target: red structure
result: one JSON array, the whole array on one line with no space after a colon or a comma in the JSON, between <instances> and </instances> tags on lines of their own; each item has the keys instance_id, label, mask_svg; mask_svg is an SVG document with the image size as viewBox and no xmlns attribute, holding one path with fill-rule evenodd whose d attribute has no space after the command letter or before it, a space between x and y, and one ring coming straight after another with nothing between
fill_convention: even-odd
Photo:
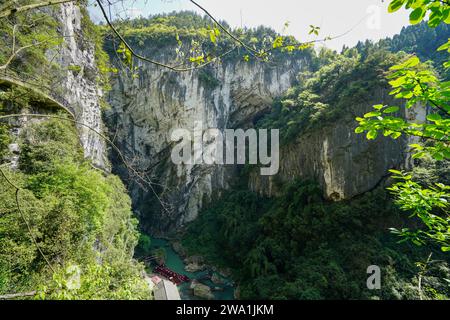
<instances>
[{"instance_id":1,"label":"red structure","mask_svg":"<svg viewBox=\"0 0 450 320\"><path fill-rule=\"evenodd\" d=\"M164 265L159 265L155 267L153 271L158 273L173 282L174 284L178 285L184 282L188 282L191 281L190 278L185 275L179 274L171 270Z\"/></svg>"}]
</instances>

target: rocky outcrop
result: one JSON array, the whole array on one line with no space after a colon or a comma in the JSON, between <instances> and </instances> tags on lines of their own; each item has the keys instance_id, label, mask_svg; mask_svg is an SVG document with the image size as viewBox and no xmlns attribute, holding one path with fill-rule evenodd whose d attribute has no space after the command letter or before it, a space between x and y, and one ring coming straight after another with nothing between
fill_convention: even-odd
<instances>
[{"instance_id":1,"label":"rocky outcrop","mask_svg":"<svg viewBox=\"0 0 450 320\"><path fill-rule=\"evenodd\" d=\"M41 86L39 82L35 83L35 77L25 73L19 74L12 77L2 75L0 83L7 88L16 86L25 88L37 98L31 106L21 106L23 113L53 113L62 109L68 110L74 115L79 133L80 141L86 157L90 159L95 166L104 169L109 169L108 164L105 141L98 135L104 131L100 101L102 97L102 91L97 82L98 70L95 59L95 45L87 35L82 22L85 18L79 6L72 3L65 3L58 6L41 8L58 23L58 34L62 40L60 45L56 48L50 48L45 53L49 65L53 65L50 71L30 62L35 74L41 74L43 82L48 81L49 85ZM18 168L20 153L20 148L17 142L23 128L32 123L44 121L40 118L23 116L9 121L13 143L9 147L9 158L12 168Z\"/></svg>"},{"instance_id":2,"label":"rocky outcrop","mask_svg":"<svg viewBox=\"0 0 450 320\"><path fill-rule=\"evenodd\" d=\"M261 176L258 171L251 172L249 183L250 189L266 196L276 196L283 186L295 179L308 180L318 182L322 187L326 198L336 201L351 198L371 190L383 183L388 175L388 169L400 169L410 166L408 144L412 142L403 137L396 140L381 135L375 140L367 140L364 134L356 134L354 131L358 124L354 118L372 110L372 106L383 101L388 104L393 102L386 90L379 89L366 103L351 105L351 110L343 111L343 115L338 119L302 133L295 140L280 148L280 165L279 174L272 176ZM413 110L408 108L406 116L419 120L424 117L424 110L418 107Z\"/></svg>"},{"instance_id":3,"label":"rocky outcrop","mask_svg":"<svg viewBox=\"0 0 450 320\"><path fill-rule=\"evenodd\" d=\"M211 300L214 299L214 294L212 293L212 289L208 286L201 283L196 280L193 280L189 288L193 290L193 294L195 297L199 297L199 298Z\"/></svg>"},{"instance_id":4,"label":"rocky outcrop","mask_svg":"<svg viewBox=\"0 0 450 320\"><path fill-rule=\"evenodd\" d=\"M251 126L254 119L270 107L273 98L281 94L293 84L299 71L309 66L308 58L298 56L275 66L262 63L246 63L242 61L229 61L214 67L188 72L173 72L144 63L140 64L138 78L132 78L121 72L115 80L109 99L112 109L107 115L109 127L116 142L125 156L130 159L138 170L148 175L154 183L151 187L134 182L127 169L116 162L115 168L128 184L137 214L141 217L141 224L154 235L166 235L168 231L176 230L196 218L201 207L215 194L228 187L234 168L229 166L205 165L176 165L171 162L170 154L173 144L170 138L174 129L180 128L194 130L195 126L200 124L203 129L212 128L220 129Z\"/></svg>"},{"instance_id":5,"label":"rocky outcrop","mask_svg":"<svg viewBox=\"0 0 450 320\"><path fill-rule=\"evenodd\" d=\"M105 142L95 131L99 132L103 132L103 128L102 113L100 105L100 100L103 94L101 89L96 82L98 71L95 60L95 46L86 34L82 22L83 16L79 6L72 3L60 4L61 10L56 16L60 23L60 33L65 38L60 48L60 52L57 56L57 62L65 72L61 97L68 107L75 114L77 121L81 124L77 124L80 135L80 139L85 152L85 156L91 159L94 165L105 169L108 163L107 158Z\"/></svg>"},{"instance_id":6,"label":"rocky outcrop","mask_svg":"<svg viewBox=\"0 0 450 320\"><path fill-rule=\"evenodd\" d=\"M139 61L137 77L132 77L126 72L119 73L116 78L109 99L112 108L107 115L109 127L117 145L139 172L148 177L149 185L139 183L119 161L115 161L115 169L127 183L134 203L135 212L140 216L141 226L155 236L166 236L171 232L175 232L196 218L201 208L230 186L236 176L237 165L176 165L172 163L170 156L174 144L171 140L171 134L176 129L186 129L192 132L197 128L205 129L250 128L268 109L274 97L281 95L293 84L299 72L310 69L310 59L305 57L285 57L284 62L276 65L229 60L217 66L190 72L173 72ZM351 198L375 188L384 182L389 169L407 167L411 165L407 148L409 142L402 137L396 140L380 137L374 141L368 141L365 136L354 132L357 123L354 118L371 110L372 105L382 102L388 104L392 101L386 88L371 88L366 101L348 107L339 118L320 125L299 135L295 140L281 148L279 156L280 166L278 174L271 176L261 176L259 169L250 174L249 189L267 196L277 195L283 185L295 179L317 181L323 188L325 197L336 201ZM164 54L164 49L145 48L142 53L148 56L158 52L157 58L167 61L170 53ZM402 116L415 117L417 112L410 111ZM419 117L425 113L418 110Z\"/></svg>"}]
</instances>

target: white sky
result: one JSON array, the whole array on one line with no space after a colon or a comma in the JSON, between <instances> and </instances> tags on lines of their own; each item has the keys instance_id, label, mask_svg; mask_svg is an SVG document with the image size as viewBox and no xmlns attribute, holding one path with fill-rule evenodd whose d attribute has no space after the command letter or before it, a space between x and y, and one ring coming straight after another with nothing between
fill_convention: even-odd
<instances>
[{"instance_id":1,"label":"white sky","mask_svg":"<svg viewBox=\"0 0 450 320\"><path fill-rule=\"evenodd\" d=\"M218 19L227 21L233 27L245 26L252 27L263 25L271 27L281 33L285 22L289 21L290 25L286 33L294 36L301 41L314 39L308 33L310 24L321 27L320 38L328 36L336 36L348 32L346 35L326 43L328 47L338 50L344 45L351 46L355 45L358 41L367 39L376 40L390 36L400 32L402 26L408 25L408 13L404 10L391 14L387 12L388 0L278 0L274 1L252 0L195 0L204 7ZM117 12L125 10L130 15L137 16L141 15L145 17L151 14L183 10L190 10L202 13L188 0L127 0L124 6L115 8ZM95 22L101 21L102 17L97 9L90 9L91 15Z\"/></svg>"}]
</instances>

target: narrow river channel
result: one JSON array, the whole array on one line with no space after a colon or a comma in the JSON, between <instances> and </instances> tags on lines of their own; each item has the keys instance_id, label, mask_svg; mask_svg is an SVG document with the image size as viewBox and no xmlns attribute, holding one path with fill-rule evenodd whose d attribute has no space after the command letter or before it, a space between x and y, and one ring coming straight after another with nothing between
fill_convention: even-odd
<instances>
[{"instance_id":1,"label":"narrow river channel","mask_svg":"<svg viewBox=\"0 0 450 320\"><path fill-rule=\"evenodd\" d=\"M216 300L234 300L234 288L230 279L223 278L223 284L218 284L214 283L209 279L207 270L196 272L187 272L185 269L185 264L183 260L173 249L169 241L162 239L158 239L152 238L152 249L156 249L163 248L166 254L165 263L167 267L176 272L188 276L191 280L195 279L211 288ZM192 290L190 290L190 283L184 283L178 286L182 300L195 300L199 298L192 295Z\"/></svg>"}]
</instances>

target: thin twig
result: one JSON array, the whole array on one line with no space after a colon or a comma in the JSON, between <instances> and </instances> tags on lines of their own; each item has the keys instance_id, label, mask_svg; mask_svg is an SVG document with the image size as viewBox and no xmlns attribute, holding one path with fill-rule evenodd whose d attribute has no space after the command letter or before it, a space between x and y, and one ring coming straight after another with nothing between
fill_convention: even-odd
<instances>
[{"instance_id":1,"label":"thin twig","mask_svg":"<svg viewBox=\"0 0 450 320\"><path fill-rule=\"evenodd\" d=\"M4 18L14 14L27 11L38 8L45 7L52 5L67 3L77 1L75 0L54 0L52 1L45 1L38 3L26 5L19 7L14 8L5 10L1 12L0 13L0 18Z\"/></svg>"}]
</instances>

